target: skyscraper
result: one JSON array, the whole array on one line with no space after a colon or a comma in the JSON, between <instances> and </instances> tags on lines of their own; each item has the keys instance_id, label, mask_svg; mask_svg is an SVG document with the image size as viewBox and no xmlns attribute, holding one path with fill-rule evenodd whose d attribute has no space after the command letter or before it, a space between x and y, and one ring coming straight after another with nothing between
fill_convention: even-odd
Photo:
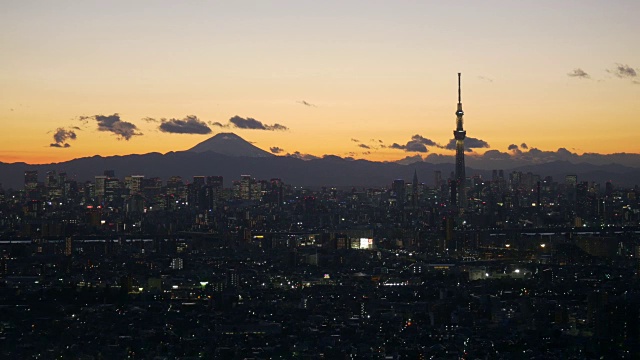
<instances>
[{"instance_id":1,"label":"skyscraper","mask_svg":"<svg viewBox=\"0 0 640 360\"><path fill-rule=\"evenodd\" d=\"M241 176L240 185L240 198L244 200L251 200L252 198L252 184L255 182L250 175L243 175Z\"/></svg>"},{"instance_id":2,"label":"skyscraper","mask_svg":"<svg viewBox=\"0 0 640 360\"><path fill-rule=\"evenodd\" d=\"M106 186L106 182L108 178L107 176L95 176L95 182L94 193L95 197L101 198L104 197L105 193Z\"/></svg>"},{"instance_id":3,"label":"skyscraper","mask_svg":"<svg viewBox=\"0 0 640 360\"><path fill-rule=\"evenodd\" d=\"M418 170L414 169L414 174L412 184L412 206L415 210L416 209L418 204L418 182L417 171Z\"/></svg>"},{"instance_id":4,"label":"skyscraper","mask_svg":"<svg viewBox=\"0 0 640 360\"><path fill-rule=\"evenodd\" d=\"M397 207L401 209L405 208L404 207L405 195L405 183L403 179L397 179L393 181L392 186L392 192L391 197L396 200L395 201Z\"/></svg>"},{"instance_id":5,"label":"skyscraper","mask_svg":"<svg viewBox=\"0 0 640 360\"><path fill-rule=\"evenodd\" d=\"M458 199L457 203L459 211L462 213L466 207L466 183L464 152L464 140L466 136L466 132L463 128L463 117L464 113L462 109L461 96L461 73L458 73L458 99L456 115L456 128L453 133L456 141L456 163L455 176L457 184Z\"/></svg>"}]
</instances>

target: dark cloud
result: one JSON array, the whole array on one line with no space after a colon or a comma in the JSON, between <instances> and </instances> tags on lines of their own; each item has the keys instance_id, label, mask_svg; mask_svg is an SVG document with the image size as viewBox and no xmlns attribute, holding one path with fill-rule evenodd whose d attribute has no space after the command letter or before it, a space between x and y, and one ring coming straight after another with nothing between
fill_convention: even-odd
<instances>
[{"instance_id":1,"label":"dark cloud","mask_svg":"<svg viewBox=\"0 0 640 360\"><path fill-rule=\"evenodd\" d=\"M370 149L372 148L368 145L361 143L356 146L366 149Z\"/></svg>"},{"instance_id":2,"label":"dark cloud","mask_svg":"<svg viewBox=\"0 0 640 360\"><path fill-rule=\"evenodd\" d=\"M286 126L279 124L270 125L264 124L260 121L252 118L243 118L236 115L229 120L230 124L237 128L244 129L260 130L277 131L284 131L289 129Z\"/></svg>"},{"instance_id":3,"label":"dark cloud","mask_svg":"<svg viewBox=\"0 0 640 360\"><path fill-rule=\"evenodd\" d=\"M440 145L429 139L428 139L416 134L416 135L413 136L411 141L413 141L418 142L427 146L433 146L440 147Z\"/></svg>"},{"instance_id":4,"label":"dark cloud","mask_svg":"<svg viewBox=\"0 0 640 360\"><path fill-rule=\"evenodd\" d=\"M357 142L356 143L360 142L360 140L353 138L351 138L352 143L353 142Z\"/></svg>"},{"instance_id":5,"label":"dark cloud","mask_svg":"<svg viewBox=\"0 0 640 360\"><path fill-rule=\"evenodd\" d=\"M70 128L74 130L76 130L81 131L82 129L80 127L76 126L71 126Z\"/></svg>"},{"instance_id":6,"label":"dark cloud","mask_svg":"<svg viewBox=\"0 0 640 360\"><path fill-rule=\"evenodd\" d=\"M590 75L580 68L576 68L571 72L567 74L567 76L572 77L580 78L585 79L589 79L590 77Z\"/></svg>"},{"instance_id":7,"label":"dark cloud","mask_svg":"<svg viewBox=\"0 0 640 360\"><path fill-rule=\"evenodd\" d=\"M75 140L77 137L76 133L72 130L68 130L64 128L57 128L53 135L54 143L50 143L50 147L67 148L71 146L68 142L70 140Z\"/></svg>"},{"instance_id":8,"label":"dark cloud","mask_svg":"<svg viewBox=\"0 0 640 360\"><path fill-rule=\"evenodd\" d=\"M486 141L479 139L471 137L467 137L465 140L465 147L470 148L468 149L479 148L489 148L490 146Z\"/></svg>"},{"instance_id":9,"label":"dark cloud","mask_svg":"<svg viewBox=\"0 0 640 360\"><path fill-rule=\"evenodd\" d=\"M566 161L574 164L587 163L598 165L609 165L614 163L632 167L640 167L640 155L628 153L606 154L586 153L579 155L565 148L560 148L555 151L549 151L541 150L536 148L524 149L520 146L518 151L512 151L504 152L497 150L488 150L482 154L472 154L465 157L465 163L472 168L488 170L500 168L513 168L518 166L540 164L558 161ZM425 161L436 164L447 163L455 163L455 155L431 154L425 158Z\"/></svg>"},{"instance_id":10,"label":"dark cloud","mask_svg":"<svg viewBox=\"0 0 640 360\"><path fill-rule=\"evenodd\" d=\"M535 148L531 148L525 151L517 151L509 153L505 153L495 150L490 150L475 158L474 160L494 162L498 161L503 162L505 161L516 162L520 164L534 164L545 163L555 161L577 161L580 157L564 148L560 148L556 151L545 151Z\"/></svg>"},{"instance_id":11,"label":"dark cloud","mask_svg":"<svg viewBox=\"0 0 640 360\"><path fill-rule=\"evenodd\" d=\"M505 160L509 159L513 156L512 155L508 153L501 152L498 150L487 150L482 156L483 158L495 161L498 160ZM520 154L520 150L516 148L518 154L519 152Z\"/></svg>"},{"instance_id":12,"label":"dark cloud","mask_svg":"<svg viewBox=\"0 0 640 360\"><path fill-rule=\"evenodd\" d=\"M295 153L287 153L285 156L299 159L304 160L310 160L319 159L319 157L309 154L303 154L298 151L293 152Z\"/></svg>"},{"instance_id":13,"label":"dark cloud","mask_svg":"<svg viewBox=\"0 0 640 360\"><path fill-rule=\"evenodd\" d=\"M424 162L425 161L436 164L445 163L455 163L455 156L453 155L439 154L435 153L431 153L424 158Z\"/></svg>"},{"instance_id":14,"label":"dark cloud","mask_svg":"<svg viewBox=\"0 0 640 360\"><path fill-rule=\"evenodd\" d=\"M67 139L74 140L75 140L77 136L76 135L74 131L70 130L66 130L63 128L58 128L54 134L53 136L56 143L62 143L66 142Z\"/></svg>"},{"instance_id":15,"label":"dark cloud","mask_svg":"<svg viewBox=\"0 0 640 360\"><path fill-rule=\"evenodd\" d=\"M279 131L283 131L290 130L286 126L276 123L275 124L271 126L267 126L267 130Z\"/></svg>"},{"instance_id":16,"label":"dark cloud","mask_svg":"<svg viewBox=\"0 0 640 360\"><path fill-rule=\"evenodd\" d=\"M561 148L556 151L545 151L535 148L531 148L524 151L517 151L509 153L505 153L495 150L490 150L476 157L470 157L470 163L477 161L488 164L503 164L499 166L512 166L516 164L537 164L555 161L575 161L579 159L578 155L572 153L566 149Z\"/></svg>"},{"instance_id":17,"label":"dark cloud","mask_svg":"<svg viewBox=\"0 0 640 360\"><path fill-rule=\"evenodd\" d=\"M270 147L270 151L275 154L278 154L284 152L284 149L283 149L279 147Z\"/></svg>"},{"instance_id":18,"label":"dark cloud","mask_svg":"<svg viewBox=\"0 0 640 360\"><path fill-rule=\"evenodd\" d=\"M186 134L208 134L212 132L205 122L199 119L194 115L190 115L182 119L168 119L170 120L162 119L161 122L162 122L159 126L160 131L169 133Z\"/></svg>"},{"instance_id":19,"label":"dark cloud","mask_svg":"<svg viewBox=\"0 0 640 360\"><path fill-rule=\"evenodd\" d=\"M528 145L525 143L523 143L519 146L523 149L529 149Z\"/></svg>"},{"instance_id":20,"label":"dark cloud","mask_svg":"<svg viewBox=\"0 0 640 360\"><path fill-rule=\"evenodd\" d=\"M390 148L402 150L409 152L428 152L427 146L442 147L431 140L420 135L416 134L404 145L401 145L397 143L394 143L388 147Z\"/></svg>"},{"instance_id":21,"label":"dark cloud","mask_svg":"<svg viewBox=\"0 0 640 360\"><path fill-rule=\"evenodd\" d=\"M626 153L607 154L587 153L580 155L566 148L560 148L555 151L547 151L536 148L524 149L520 146L518 151L510 151L488 150L481 154L472 154L465 157L465 161L466 165L472 168L487 170L504 168L502 169L514 168L519 166L541 164L559 161L564 161L576 164L588 163L596 165L605 165L618 164L630 167L640 167L640 154ZM455 163L455 155L451 155L431 153L425 159L425 161L436 164L449 163Z\"/></svg>"},{"instance_id":22,"label":"dark cloud","mask_svg":"<svg viewBox=\"0 0 640 360\"><path fill-rule=\"evenodd\" d=\"M565 157L566 156L572 156L573 154L573 153L565 148L560 148L557 150L557 154L558 152L559 156L561 156Z\"/></svg>"},{"instance_id":23,"label":"dark cloud","mask_svg":"<svg viewBox=\"0 0 640 360\"><path fill-rule=\"evenodd\" d=\"M80 116L80 120L86 123L90 120L95 120L98 124L98 131L110 132L116 135L119 139L130 140L134 136L142 135L135 124L121 120L118 113L106 116L104 115L84 116Z\"/></svg>"},{"instance_id":24,"label":"dark cloud","mask_svg":"<svg viewBox=\"0 0 640 360\"><path fill-rule=\"evenodd\" d=\"M508 150L512 152L514 154L518 154L522 153L522 152L521 147L522 147L522 149L526 149L525 147L520 146L519 146L515 144L512 144L508 146ZM524 145L526 146L526 144L521 144ZM497 151L496 149L495 151Z\"/></svg>"},{"instance_id":25,"label":"dark cloud","mask_svg":"<svg viewBox=\"0 0 640 360\"><path fill-rule=\"evenodd\" d=\"M285 126L277 123L273 125L264 124L262 122L252 118L244 118L237 116L232 117L227 124L225 124L218 122L209 121L208 124L214 127L247 129L256 130L279 131L283 131L290 130Z\"/></svg>"},{"instance_id":26,"label":"dark cloud","mask_svg":"<svg viewBox=\"0 0 640 360\"><path fill-rule=\"evenodd\" d=\"M157 119L149 117L146 117L142 119L143 121L148 122L161 122Z\"/></svg>"},{"instance_id":27,"label":"dark cloud","mask_svg":"<svg viewBox=\"0 0 640 360\"><path fill-rule=\"evenodd\" d=\"M405 145L405 151L410 152L424 152L422 153L428 152L428 150L424 144L417 142L411 142L411 141Z\"/></svg>"},{"instance_id":28,"label":"dark cloud","mask_svg":"<svg viewBox=\"0 0 640 360\"><path fill-rule=\"evenodd\" d=\"M407 165L415 163L424 161L424 160L421 155L417 154L415 155L411 155L397 161L396 162L400 164Z\"/></svg>"},{"instance_id":29,"label":"dark cloud","mask_svg":"<svg viewBox=\"0 0 640 360\"><path fill-rule=\"evenodd\" d=\"M471 152L473 150L471 149L480 148L489 148L490 146L487 142L480 139L475 138L471 137L467 137L464 139L464 143L465 151ZM451 139L447 145L446 144L445 148L451 150L455 150L456 148L456 141L455 139Z\"/></svg>"},{"instance_id":30,"label":"dark cloud","mask_svg":"<svg viewBox=\"0 0 640 360\"><path fill-rule=\"evenodd\" d=\"M317 107L316 105L306 102L308 101L300 100L302 101L297 101L297 103L310 107Z\"/></svg>"},{"instance_id":31,"label":"dark cloud","mask_svg":"<svg viewBox=\"0 0 640 360\"><path fill-rule=\"evenodd\" d=\"M89 120L93 120L93 117L89 116L79 116L78 119L78 121L82 122L85 125L87 125L89 121Z\"/></svg>"},{"instance_id":32,"label":"dark cloud","mask_svg":"<svg viewBox=\"0 0 640 360\"><path fill-rule=\"evenodd\" d=\"M637 77L637 73L636 70L629 66L625 64L616 64L616 68L607 71L611 73L620 78L633 78Z\"/></svg>"},{"instance_id":33,"label":"dark cloud","mask_svg":"<svg viewBox=\"0 0 640 360\"><path fill-rule=\"evenodd\" d=\"M492 83L493 81L493 79L483 76L478 76L479 79L484 81Z\"/></svg>"}]
</instances>

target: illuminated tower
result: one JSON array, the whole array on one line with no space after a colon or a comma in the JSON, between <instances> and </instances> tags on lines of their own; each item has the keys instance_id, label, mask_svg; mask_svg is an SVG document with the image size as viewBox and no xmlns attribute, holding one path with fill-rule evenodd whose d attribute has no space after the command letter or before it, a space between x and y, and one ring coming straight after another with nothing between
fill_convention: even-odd
<instances>
[{"instance_id":1,"label":"illuminated tower","mask_svg":"<svg viewBox=\"0 0 640 360\"><path fill-rule=\"evenodd\" d=\"M464 152L464 140L466 136L466 132L463 128L463 117L464 113L462 109L461 96L461 73L458 73L458 100L456 114L456 130L453 131L456 142L456 164L455 175L458 186L458 199L457 204L460 212L462 213L466 207L466 183Z\"/></svg>"}]
</instances>

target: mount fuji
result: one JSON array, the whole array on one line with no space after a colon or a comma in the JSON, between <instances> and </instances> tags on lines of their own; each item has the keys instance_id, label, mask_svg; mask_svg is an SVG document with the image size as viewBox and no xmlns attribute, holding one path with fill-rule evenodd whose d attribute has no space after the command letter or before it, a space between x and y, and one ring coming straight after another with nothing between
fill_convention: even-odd
<instances>
[{"instance_id":1,"label":"mount fuji","mask_svg":"<svg viewBox=\"0 0 640 360\"><path fill-rule=\"evenodd\" d=\"M234 133L220 133L198 144L186 151L198 153L212 152L229 156L240 157L273 157L274 155L255 146Z\"/></svg>"}]
</instances>

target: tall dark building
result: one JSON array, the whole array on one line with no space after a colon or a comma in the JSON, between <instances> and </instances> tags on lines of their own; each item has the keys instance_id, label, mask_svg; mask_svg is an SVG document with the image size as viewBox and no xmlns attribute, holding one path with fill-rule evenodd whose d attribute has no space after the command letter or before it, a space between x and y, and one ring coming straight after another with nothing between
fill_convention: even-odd
<instances>
[{"instance_id":1,"label":"tall dark building","mask_svg":"<svg viewBox=\"0 0 640 360\"><path fill-rule=\"evenodd\" d=\"M440 191L440 190L442 186L442 173L440 170L436 170L434 173L434 186L436 190L436 191Z\"/></svg>"},{"instance_id":2,"label":"tall dark building","mask_svg":"<svg viewBox=\"0 0 640 360\"><path fill-rule=\"evenodd\" d=\"M417 174L417 170L414 169L414 174L412 184L412 206L414 209L417 208L418 202L418 188L419 184Z\"/></svg>"},{"instance_id":3,"label":"tall dark building","mask_svg":"<svg viewBox=\"0 0 640 360\"><path fill-rule=\"evenodd\" d=\"M466 176L465 172L464 147L464 140L466 136L466 132L463 128L463 117L464 113L462 109L461 96L461 73L458 73L458 99L456 115L456 130L453 131L456 142L456 158L455 179L458 184L457 188L458 196L457 206L462 213L466 207Z\"/></svg>"},{"instance_id":4,"label":"tall dark building","mask_svg":"<svg viewBox=\"0 0 640 360\"><path fill-rule=\"evenodd\" d=\"M206 181L207 186L211 188L216 202L222 200L224 187L223 186L223 177L221 176L207 176Z\"/></svg>"},{"instance_id":5,"label":"tall dark building","mask_svg":"<svg viewBox=\"0 0 640 360\"><path fill-rule=\"evenodd\" d=\"M393 181L392 188L392 196L396 201L396 206L401 209L404 208L405 194L405 183L403 179L397 179Z\"/></svg>"}]
</instances>

